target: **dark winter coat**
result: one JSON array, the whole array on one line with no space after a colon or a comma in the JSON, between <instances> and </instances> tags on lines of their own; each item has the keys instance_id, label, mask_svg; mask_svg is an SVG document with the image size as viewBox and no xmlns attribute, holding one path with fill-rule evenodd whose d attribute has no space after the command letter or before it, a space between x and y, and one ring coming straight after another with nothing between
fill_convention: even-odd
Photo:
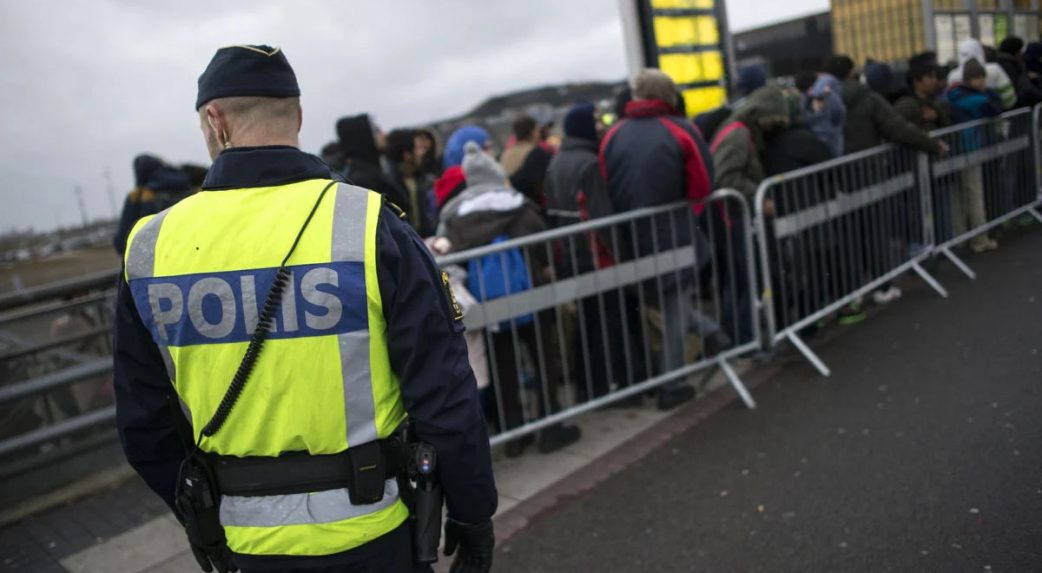
<instances>
[{"instance_id":1,"label":"dark winter coat","mask_svg":"<svg viewBox=\"0 0 1042 573\"><path fill-rule=\"evenodd\" d=\"M414 169L407 173L408 167L400 165L390 165L386 174L398 189L404 193L404 204L398 204L405 212L407 221L421 237L428 237L434 234L436 223L432 205L428 198L429 193L432 189L435 181L429 174Z\"/></svg>"},{"instance_id":2,"label":"dark winter coat","mask_svg":"<svg viewBox=\"0 0 1042 573\"><path fill-rule=\"evenodd\" d=\"M713 187L712 159L708 147L692 123L675 115L672 106L660 100L641 100L628 103L625 110L625 119L615 125L605 136L601 144L599 157L601 172L607 183L608 193L615 211L619 213L686 200L697 205L711 194ZM690 244L692 236L697 236L687 218L670 217L666 214L653 224L649 219L641 219L636 226L637 245L629 247L637 254L644 255L671 249L673 245ZM618 257L627 258L631 253L615 253ZM702 211L701 204L693 207L697 214ZM691 277L682 277L681 281L686 282ZM668 275L664 283L672 281Z\"/></svg>"},{"instance_id":3,"label":"dark winter coat","mask_svg":"<svg viewBox=\"0 0 1042 573\"><path fill-rule=\"evenodd\" d=\"M759 152L764 148L765 136L761 127L761 122L773 122L784 128L790 122L790 114L785 97L780 89L773 87L764 87L750 95L746 102L718 131L712 145L713 162L716 168L718 187L734 189L748 198L753 196L764 177L764 169L760 161Z\"/></svg>"},{"instance_id":4,"label":"dark winter coat","mask_svg":"<svg viewBox=\"0 0 1042 573\"><path fill-rule=\"evenodd\" d=\"M830 160L832 156L827 146L807 128L802 126L797 126L786 129L766 138L763 150L760 157L764 172L767 177L803 168Z\"/></svg>"},{"instance_id":5,"label":"dark winter coat","mask_svg":"<svg viewBox=\"0 0 1042 573\"><path fill-rule=\"evenodd\" d=\"M406 193L385 174L381 166L380 155L375 142L373 127L368 115L364 115L342 118L335 124L341 148L346 160L347 165L341 174L348 182L384 195L403 210L408 208L409 202Z\"/></svg>"},{"instance_id":6,"label":"dark winter coat","mask_svg":"<svg viewBox=\"0 0 1042 573\"><path fill-rule=\"evenodd\" d=\"M847 115L844 133L846 154L852 153L890 142L900 146L931 153L939 153L941 144L934 140L924 131L906 120L881 96L857 81L848 79L842 83L842 97L847 110Z\"/></svg>"},{"instance_id":7,"label":"dark winter coat","mask_svg":"<svg viewBox=\"0 0 1042 573\"><path fill-rule=\"evenodd\" d=\"M589 213L589 219L608 215L614 212L608 192L606 183L599 167L597 142L571 137L565 137L558 152L551 161L546 174L546 196L548 209L575 212L581 211L578 199L582 194L584 207Z\"/></svg>"},{"instance_id":8,"label":"dark winter coat","mask_svg":"<svg viewBox=\"0 0 1042 573\"><path fill-rule=\"evenodd\" d=\"M512 187L540 206L545 205L545 176L552 157L551 153L539 145L534 145L530 151L526 154L518 169L512 173L508 172Z\"/></svg>"},{"instance_id":9,"label":"dark winter coat","mask_svg":"<svg viewBox=\"0 0 1042 573\"><path fill-rule=\"evenodd\" d=\"M946 127L951 125L950 107L946 101L940 98L930 99L924 99L912 93L903 96L895 102L894 108L903 118L920 129L927 132ZM926 116L931 111L935 118L929 121Z\"/></svg>"},{"instance_id":10,"label":"dark winter coat","mask_svg":"<svg viewBox=\"0 0 1042 573\"><path fill-rule=\"evenodd\" d=\"M139 156L134 163L136 188L130 192L125 200L117 230L113 240L114 249L122 256L125 251L127 239L135 223L141 218L158 213L172 206L195 191L191 186L188 176L185 172L177 168L163 164L160 160L151 156Z\"/></svg>"}]
</instances>

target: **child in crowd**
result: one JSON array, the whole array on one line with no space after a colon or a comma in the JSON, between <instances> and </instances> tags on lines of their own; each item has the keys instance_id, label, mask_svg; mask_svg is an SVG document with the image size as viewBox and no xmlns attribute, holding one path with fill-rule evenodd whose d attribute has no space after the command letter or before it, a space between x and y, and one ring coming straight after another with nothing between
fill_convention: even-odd
<instances>
[{"instance_id":1,"label":"child in crowd","mask_svg":"<svg viewBox=\"0 0 1042 573\"><path fill-rule=\"evenodd\" d=\"M1001 116L1003 109L1001 99L996 91L987 88L987 75L985 67L977 60L970 60L963 66L963 80L948 91L947 99L950 104L953 124ZM954 233L958 235L986 224L983 172L983 165L975 165L965 169L962 174L962 185L957 189L952 208ZM958 143L962 153L971 153L986 145L985 136L993 130L993 125L982 125L960 133L961 139ZM997 249L998 243L983 233L971 239L970 248L975 253Z\"/></svg>"}]
</instances>

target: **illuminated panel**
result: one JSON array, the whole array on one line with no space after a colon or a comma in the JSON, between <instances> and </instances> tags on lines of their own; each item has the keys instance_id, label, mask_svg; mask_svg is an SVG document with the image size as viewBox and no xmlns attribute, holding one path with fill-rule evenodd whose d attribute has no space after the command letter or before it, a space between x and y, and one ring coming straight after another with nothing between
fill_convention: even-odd
<instances>
[{"instance_id":1,"label":"illuminated panel","mask_svg":"<svg viewBox=\"0 0 1042 573\"><path fill-rule=\"evenodd\" d=\"M678 84L688 84L711 81L716 82L724 78L724 64L722 54L718 51L711 52L670 54L664 54L659 57L659 68L672 78Z\"/></svg>"},{"instance_id":2,"label":"illuminated panel","mask_svg":"<svg viewBox=\"0 0 1042 573\"><path fill-rule=\"evenodd\" d=\"M663 48L669 48L688 45L693 46L716 46L720 40L719 30L715 18L708 16L697 16L693 17L654 17L654 29L657 45Z\"/></svg>"},{"instance_id":3,"label":"illuminated panel","mask_svg":"<svg viewBox=\"0 0 1042 573\"><path fill-rule=\"evenodd\" d=\"M686 111L690 116L701 112L691 110L707 110L714 109L721 106L726 103L727 93L723 87L717 86L711 87L686 89L682 91Z\"/></svg>"},{"instance_id":4,"label":"illuminated panel","mask_svg":"<svg viewBox=\"0 0 1042 573\"><path fill-rule=\"evenodd\" d=\"M650 4L653 9L663 9L667 10L674 9L710 9L714 8L714 0L651 0Z\"/></svg>"}]
</instances>

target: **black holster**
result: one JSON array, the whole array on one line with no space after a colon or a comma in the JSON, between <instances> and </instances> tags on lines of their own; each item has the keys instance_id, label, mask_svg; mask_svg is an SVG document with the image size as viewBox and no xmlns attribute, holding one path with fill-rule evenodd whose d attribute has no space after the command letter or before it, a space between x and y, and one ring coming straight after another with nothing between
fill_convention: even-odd
<instances>
[{"instance_id":1,"label":"black holster","mask_svg":"<svg viewBox=\"0 0 1042 573\"><path fill-rule=\"evenodd\" d=\"M442 520L443 492L437 477L436 454L431 444L416 442L409 444L409 475L416 485L411 492L411 521L414 561L419 564L430 564L438 561L438 550L440 542Z\"/></svg>"},{"instance_id":2,"label":"black holster","mask_svg":"<svg viewBox=\"0 0 1042 573\"><path fill-rule=\"evenodd\" d=\"M206 549L216 549L226 545L225 533L219 519L220 498L213 471L204 456L193 455L186 458L182 463L176 490L175 501L179 516L183 521L190 544L194 547Z\"/></svg>"}]
</instances>

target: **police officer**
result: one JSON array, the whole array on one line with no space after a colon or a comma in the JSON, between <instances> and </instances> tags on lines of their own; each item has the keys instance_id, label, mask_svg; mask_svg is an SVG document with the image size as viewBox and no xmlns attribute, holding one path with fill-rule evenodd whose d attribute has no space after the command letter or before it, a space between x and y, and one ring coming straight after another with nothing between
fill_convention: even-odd
<instances>
[{"instance_id":1,"label":"police officer","mask_svg":"<svg viewBox=\"0 0 1042 573\"><path fill-rule=\"evenodd\" d=\"M302 117L297 79L283 52L266 46L243 45L219 49L199 80L196 107L213 164L199 193L136 225L130 235L118 297L114 340L115 384L119 432L128 461L185 524L194 555L204 570L409 571L430 569L414 563L402 463L400 430L407 421L415 438L432 445L449 515L445 525L446 554L455 555L452 572L489 571L494 541L491 518L497 505L487 434L458 314L442 275L422 242L394 208L373 192L333 180L325 163L297 149Z\"/></svg>"}]
</instances>

